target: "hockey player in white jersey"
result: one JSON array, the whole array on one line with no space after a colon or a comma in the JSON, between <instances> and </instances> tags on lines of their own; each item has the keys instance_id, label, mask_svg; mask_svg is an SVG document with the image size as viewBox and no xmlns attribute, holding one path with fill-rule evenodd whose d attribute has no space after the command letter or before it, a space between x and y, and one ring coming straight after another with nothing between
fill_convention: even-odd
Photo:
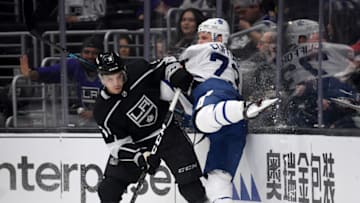
<instances>
[{"instance_id":1,"label":"hockey player in white jersey","mask_svg":"<svg viewBox=\"0 0 360 203\"><path fill-rule=\"evenodd\" d=\"M185 68L174 68L170 71L166 73L170 81L173 85L181 88L186 91L190 91L193 101L193 120L196 128L207 136L210 141L210 146L205 166L204 173L207 177L205 185L207 195L211 203L228 203L232 202L232 181L239 163L246 140L247 130L247 123L246 119L256 117L263 110L267 107L276 102L276 99L264 101L260 104L249 105L246 107L242 97L239 93L239 68L231 53L226 46L229 35L229 25L224 19L218 18L211 18L200 24L198 30L198 44L188 47L180 57L180 60L185 61ZM193 78L192 83L187 86L184 81L190 81L189 77Z\"/></svg>"}]
</instances>

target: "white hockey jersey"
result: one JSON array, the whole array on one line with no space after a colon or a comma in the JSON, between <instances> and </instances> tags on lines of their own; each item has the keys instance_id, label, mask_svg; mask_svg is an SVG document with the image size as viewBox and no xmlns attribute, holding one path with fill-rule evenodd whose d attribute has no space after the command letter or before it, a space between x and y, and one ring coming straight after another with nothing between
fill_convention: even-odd
<instances>
[{"instance_id":1,"label":"white hockey jersey","mask_svg":"<svg viewBox=\"0 0 360 203\"><path fill-rule=\"evenodd\" d=\"M105 15L106 11L106 0L65 0L65 14L68 16L78 16L79 21L95 21L99 18Z\"/></svg>"},{"instance_id":2,"label":"white hockey jersey","mask_svg":"<svg viewBox=\"0 0 360 203\"><path fill-rule=\"evenodd\" d=\"M283 65L281 73L282 75L282 80L286 82L290 89L294 89L296 85L304 81L312 80L318 77L318 71L319 61L317 60L319 48L319 44L317 42L313 43L304 43L291 50L283 55L282 60ZM334 43L322 42L322 51L323 55L322 64L322 69L323 71L322 76L323 78L331 76L344 74L345 69L350 65L349 58L353 57L354 53L351 47L347 45Z\"/></svg>"},{"instance_id":3,"label":"white hockey jersey","mask_svg":"<svg viewBox=\"0 0 360 203\"><path fill-rule=\"evenodd\" d=\"M210 78L217 78L225 80L231 82L236 89L240 88L239 87L240 76L239 72L240 72L238 65L229 49L226 48L224 44L217 42L211 42L207 43L193 45L189 47L181 54L179 58L181 61L184 60L186 69L191 73L196 81L202 82Z\"/></svg>"}]
</instances>

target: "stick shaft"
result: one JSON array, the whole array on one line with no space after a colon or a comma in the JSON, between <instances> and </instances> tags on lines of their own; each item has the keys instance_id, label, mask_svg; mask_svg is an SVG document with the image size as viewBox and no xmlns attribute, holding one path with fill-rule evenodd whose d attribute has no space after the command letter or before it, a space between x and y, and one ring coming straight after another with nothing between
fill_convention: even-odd
<instances>
[{"instance_id":1,"label":"stick shaft","mask_svg":"<svg viewBox=\"0 0 360 203\"><path fill-rule=\"evenodd\" d=\"M63 47L62 47L51 41L43 37L38 33L35 31L34 30L30 31L30 33L37 38L37 39L54 48L58 51L60 52L64 52L69 58L73 58L92 68L96 68L95 64L90 63L90 62L83 58L72 53L68 52L68 50Z\"/></svg>"}]
</instances>

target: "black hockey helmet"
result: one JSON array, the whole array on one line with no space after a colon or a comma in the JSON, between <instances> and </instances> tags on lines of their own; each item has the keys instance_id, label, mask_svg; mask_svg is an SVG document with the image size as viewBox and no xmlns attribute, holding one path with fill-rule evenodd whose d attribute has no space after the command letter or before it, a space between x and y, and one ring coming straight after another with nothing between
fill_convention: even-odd
<instances>
[{"instance_id":1,"label":"black hockey helmet","mask_svg":"<svg viewBox=\"0 0 360 203\"><path fill-rule=\"evenodd\" d=\"M97 70L99 74L111 74L122 71L126 71L126 67L123 62L122 60L116 53L112 52L105 52L103 53L99 53L96 59Z\"/></svg>"}]
</instances>

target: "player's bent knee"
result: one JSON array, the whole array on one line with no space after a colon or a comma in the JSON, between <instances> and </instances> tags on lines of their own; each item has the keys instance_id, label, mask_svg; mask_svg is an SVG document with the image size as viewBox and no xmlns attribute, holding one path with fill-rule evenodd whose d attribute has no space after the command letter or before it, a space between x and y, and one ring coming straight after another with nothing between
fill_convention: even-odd
<instances>
[{"instance_id":1,"label":"player's bent knee","mask_svg":"<svg viewBox=\"0 0 360 203\"><path fill-rule=\"evenodd\" d=\"M101 203L115 203L119 202L122 198L121 197L125 190L126 190L127 184L123 182L113 179L104 179L100 184L98 188L98 194L101 201Z\"/></svg>"},{"instance_id":2,"label":"player's bent knee","mask_svg":"<svg viewBox=\"0 0 360 203\"><path fill-rule=\"evenodd\" d=\"M200 180L199 179L192 182L184 184L179 184L178 187L181 194L189 203L202 203L206 202L207 197L206 199L205 189L202 184Z\"/></svg>"},{"instance_id":3,"label":"player's bent knee","mask_svg":"<svg viewBox=\"0 0 360 203\"><path fill-rule=\"evenodd\" d=\"M223 126L230 125L238 122L243 119L244 119L243 115L244 103L243 101L233 100L226 101L222 101L216 104L212 104L205 106L198 110L195 116L195 122L196 126L201 132L206 133L213 133L219 130Z\"/></svg>"},{"instance_id":4,"label":"player's bent knee","mask_svg":"<svg viewBox=\"0 0 360 203\"><path fill-rule=\"evenodd\" d=\"M215 119L215 115L213 109L214 109L214 105L208 105L203 107L196 113L195 120L195 124L198 130L199 130L204 133L212 133L217 131L222 127Z\"/></svg>"}]
</instances>

